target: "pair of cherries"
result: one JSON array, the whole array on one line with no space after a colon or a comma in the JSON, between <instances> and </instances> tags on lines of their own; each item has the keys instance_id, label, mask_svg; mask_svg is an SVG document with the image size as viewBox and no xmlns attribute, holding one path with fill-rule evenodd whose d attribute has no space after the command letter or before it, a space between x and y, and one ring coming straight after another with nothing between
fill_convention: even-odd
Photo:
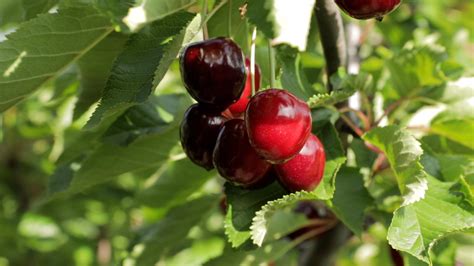
<instances>
[{"instance_id":1,"label":"pair of cherries","mask_svg":"<svg viewBox=\"0 0 474 266\"><path fill-rule=\"evenodd\" d=\"M399 6L401 0L335 0L336 4L345 12L352 17L359 19L368 19L375 18L382 21L383 16L391 12Z\"/></svg>"},{"instance_id":2,"label":"pair of cherries","mask_svg":"<svg viewBox=\"0 0 474 266\"><path fill-rule=\"evenodd\" d=\"M184 151L193 162L209 170L215 167L221 176L230 182L248 188L258 188L271 183L276 177L290 191L304 190L311 191L319 184L322 178L325 164L325 154L323 146L317 137L311 134L311 113L307 104L285 90L277 89L268 89L257 93L251 98L250 60L244 58L242 51L232 40L225 38L217 38L192 44L186 47L181 55L180 64L182 79L187 90L198 103L190 107L186 112L180 128L180 138ZM259 90L260 72L258 66L255 66L255 91Z\"/></svg>"}]
</instances>

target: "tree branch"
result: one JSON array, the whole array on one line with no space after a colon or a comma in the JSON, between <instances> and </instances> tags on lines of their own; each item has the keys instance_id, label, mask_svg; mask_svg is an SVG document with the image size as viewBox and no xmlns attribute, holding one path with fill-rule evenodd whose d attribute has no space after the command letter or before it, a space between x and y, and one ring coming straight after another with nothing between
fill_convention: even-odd
<instances>
[{"instance_id":1,"label":"tree branch","mask_svg":"<svg viewBox=\"0 0 474 266\"><path fill-rule=\"evenodd\" d=\"M326 68L328 79L328 90L333 90L329 80L332 74L336 73L339 67L345 67L347 64L347 54L346 43L342 19L338 8L333 0L316 0L314 11L316 15L320 35L324 53L326 64Z\"/></svg>"},{"instance_id":2,"label":"tree branch","mask_svg":"<svg viewBox=\"0 0 474 266\"><path fill-rule=\"evenodd\" d=\"M330 79L331 75L337 72L340 67L347 67L347 50L343 22L338 8L333 0L316 0L314 11L316 16L326 64L326 69L328 81L327 84L328 91L332 90ZM327 266L334 265L335 257L340 248L347 240L350 236L350 230L340 222L337 226L321 235L315 240L309 243L308 248L302 255L300 259L300 265L307 266ZM337 105L340 108L347 107L348 103L345 101Z\"/></svg>"}]
</instances>

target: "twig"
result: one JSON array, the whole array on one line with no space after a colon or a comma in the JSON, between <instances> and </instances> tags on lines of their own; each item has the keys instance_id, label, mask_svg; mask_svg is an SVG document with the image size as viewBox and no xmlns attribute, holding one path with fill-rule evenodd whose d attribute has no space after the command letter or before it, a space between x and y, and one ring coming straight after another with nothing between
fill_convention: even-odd
<instances>
[{"instance_id":1,"label":"twig","mask_svg":"<svg viewBox=\"0 0 474 266\"><path fill-rule=\"evenodd\" d=\"M407 99L405 98L401 98L399 99L388 106L384 112L374 123L375 126L379 125L381 121L382 121L384 117L388 116L398 107Z\"/></svg>"},{"instance_id":2,"label":"twig","mask_svg":"<svg viewBox=\"0 0 474 266\"><path fill-rule=\"evenodd\" d=\"M371 126L374 121L372 120L374 119L372 107L371 101L370 103L368 96L363 92L360 92L361 99L367 113L367 117L369 121Z\"/></svg>"},{"instance_id":3,"label":"twig","mask_svg":"<svg viewBox=\"0 0 474 266\"><path fill-rule=\"evenodd\" d=\"M349 127L361 138L364 133L357 125L354 124L352 120L342 113L341 112L340 116Z\"/></svg>"},{"instance_id":4,"label":"twig","mask_svg":"<svg viewBox=\"0 0 474 266\"><path fill-rule=\"evenodd\" d=\"M336 73L339 67L345 67L347 64L347 51L344 31L343 22L338 9L333 0L317 0L315 6L314 10L316 14L322 44L325 58L328 82L328 88L331 92L332 88L329 79L332 74Z\"/></svg>"},{"instance_id":5,"label":"twig","mask_svg":"<svg viewBox=\"0 0 474 266\"><path fill-rule=\"evenodd\" d=\"M356 114L363 123L364 125L364 131L368 131L370 129L370 125L371 126L368 118L362 111L354 109L350 107L344 107L340 109L339 108L339 112L344 113L348 112L352 112Z\"/></svg>"}]
</instances>

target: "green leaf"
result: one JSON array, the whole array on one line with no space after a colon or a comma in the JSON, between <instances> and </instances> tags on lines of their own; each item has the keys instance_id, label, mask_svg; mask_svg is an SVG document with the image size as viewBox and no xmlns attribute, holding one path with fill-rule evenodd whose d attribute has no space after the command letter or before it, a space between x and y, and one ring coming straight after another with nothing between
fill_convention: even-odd
<instances>
[{"instance_id":1,"label":"green leaf","mask_svg":"<svg viewBox=\"0 0 474 266\"><path fill-rule=\"evenodd\" d=\"M423 92L423 97L429 98L442 103L450 104L454 104L458 102L463 101L470 98L474 96L474 78L462 78L453 82L449 82L443 85L434 87L426 90L426 92Z\"/></svg>"},{"instance_id":2,"label":"green leaf","mask_svg":"<svg viewBox=\"0 0 474 266\"><path fill-rule=\"evenodd\" d=\"M107 130L102 136L102 141L105 142L123 145L127 145L132 142L137 138L144 135L154 133L158 133L166 131L172 121L176 121L177 117L181 118L182 114L187 107L192 104L188 96L184 94L162 94L157 96L153 95L145 102L134 106L125 111Z\"/></svg>"},{"instance_id":3,"label":"green leaf","mask_svg":"<svg viewBox=\"0 0 474 266\"><path fill-rule=\"evenodd\" d=\"M320 124L318 129L313 125L313 133L317 135L324 147L326 156L326 161L323 178L321 182L318 186L313 192L318 199L325 200L332 198L335 190L335 182L336 176L340 168L346 160L345 154L340 140L337 131L331 123L326 123L324 124Z\"/></svg>"},{"instance_id":4,"label":"green leaf","mask_svg":"<svg viewBox=\"0 0 474 266\"><path fill-rule=\"evenodd\" d=\"M432 150L430 146L428 146L426 142L422 142L422 147L425 152L422 157L421 163L422 163L426 171L431 175L441 181L458 181L464 178L468 184L474 185L474 157L466 156L468 155L455 154L437 153Z\"/></svg>"},{"instance_id":5,"label":"green leaf","mask_svg":"<svg viewBox=\"0 0 474 266\"><path fill-rule=\"evenodd\" d=\"M99 100L101 96L110 72L110 70L115 59L122 50L127 39L127 36L119 33L112 33L104 39L78 61L81 82L80 93L74 112L74 118L76 119L80 117L84 112L88 110L91 105Z\"/></svg>"},{"instance_id":6,"label":"green leaf","mask_svg":"<svg viewBox=\"0 0 474 266\"><path fill-rule=\"evenodd\" d=\"M343 221L345 225L349 227L354 233L360 236L363 231L364 220L365 216L365 211L373 202L369 194L364 186L363 176L359 173L357 168L353 168L343 167L338 173L336 180L336 189L332 203L332 209L339 219Z\"/></svg>"},{"instance_id":7,"label":"green leaf","mask_svg":"<svg viewBox=\"0 0 474 266\"><path fill-rule=\"evenodd\" d=\"M245 5L246 0L232 0L223 5L211 18L207 23L209 36L211 37L228 36L230 37L237 43L238 43L246 55L250 55L249 40L249 31L246 18L241 16L239 8ZM230 15L231 31L230 36L228 35L228 31L229 15ZM230 7L230 13L229 12L229 4L233 6Z\"/></svg>"},{"instance_id":8,"label":"green leaf","mask_svg":"<svg viewBox=\"0 0 474 266\"><path fill-rule=\"evenodd\" d=\"M221 256L214 259L203 265L210 266L235 265L259 265L273 261L277 260L291 250L295 246L291 241L280 241L274 242L263 247L255 250L248 251L235 249L230 246L226 246Z\"/></svg>"},{"instance_id":9,"label":"green leaf","mask_svg":"<svg viewBox=\"0 0 474 266\"><path fill-rule=\"evenodd\" d=\"M228 205L227 211L224 222L224 231L227 238L233 248L235 248L239 247L245 243L250 239L250 231L248 230L241 230L239 231L233 224L233 212L232 205Z\"/></svg>"},{"instance_id":10,"label":"green leaf","mask_svg":"<svg viewBox=\"0 0 474 266\"><path fill-rule=\"evenodd\" d=\"M427 263L431 262L430 251L438 240L450 233L466 230L474 228L474 208L472 204L472 194L469 194L469 189L465 184L457 182L441 182L432 177L428 176L428 189L425 194L425 197L419 201L402 207L395 211L393 219L388 231L388 239L391 246L398 250L404 251Z\"/></svg>"},{"instance_id":11,"label":"green leaf","mask_svg":"<svg viewBox=\"0 0 474 266\"><path fill-rule=\"evenodd\" d=\"M105 143L91 153L78 167L77 163L71 165L68 170L61 170L69 175L63 176L53 176L56 180L50 183L55 185L56 188L66 189L68 190L50 190L54 196L59 192L67 195L80 192L86 189L110 180L122 174L151 168L155 167L157 169L169 159L171 149L177 145L178 141L178 131L176 127L172 127L164 133L151 134L140 138L126 147Z\"/></svg>"},{"instance_id":12,"label":"green leaf","mask_svg":"<svg viewBox=\"0 0 474 266\"><path fill-rule=\"evenodd\" d=\"M308 101L308 105L312 108L318 107L324 105L332 105L345 100L351 96L357 91L368 91L372 90L373 85L372 76L363 72L356 75L351 74L347 74L344 69L340 68L338 72L331 76L330 81L332 85L332 91L329 93L324 93L315 95L311 97Z\"/></svg>"},{"instance_id":13,"label":"green leaf","mask_svg":"<svg viewBox=\"0 0 474 266\"><path fill-rule=\"evenodd\" d=\"M261 247L265 243L274 240L272 236L276 234L284 237L283 233L275 232L271 235L269 233L270 221L280 210L296 204L297 202L305 200L313 200L318 198L313 193L304 191L301 191L289 194L288 194L278 199L271 201L266 204L258 211L253 219L251 228L251 236L253 243Z\"/></svg>"},{"instance_id":14,"label":"green leaf","mask_svg":"<svg viewBox=\"0 0 474 266\"><path fill-rule=\"evenodd\" d=\"M429 134L421 138L422 142L429 146L431 150L437 153L441 153L457 155L463 155L467 156L472 157L474 150L467 147L442 136L434 134Z\"/></svg>"},{"instance_id":15,"label":"green leaf","mask_svg":"<svg viewBox=\"0 0 474 266\"><path fill-rule=\"evenodd\" d=\"M299 52L297 48L292 47L288 45L283 44L276 47L277 56L282 66L281 82L283 87L298 97L302 99L307 99L316 92L315 91L307 79L306 75L302 68L301 61L301 57Z\"/></svg>"},{"instance_id":16,"label":"green leaf","mask_svg":"<svg viewBox=\"0 0 474 266\"><path fill-rule=\"evenodd\" d=\"M178 253L163 261L164 265L171 266L199 266L210 260L219 256L222 252L224 248L225 244L224 239L216 237L205 239L200 239L196 241L188 248L183 250Z\"/></svg>"},{"instance_id":17,"label":"green leaf","mask_svg":"<svg viewBox=\"0 0 474 266\"><path fill-rule=\"evenodd\" d=\"M178 245L188 234L189 230L204 219L207 218L210 212L216 205L218 201L216 195L209 195L186 202L170 210L164 218L150 228L143 237L141 242L145 244L145 248L137 261L137 265L154 265L160 258L164 254L168 251L173 248L173 245Z\"/></svg>"},{"instance_id":18,"label":"green leaf","mask_svg":"<svg viewBox=\"0 0 474 266\"><path fill-rule=\"evenodd\" d=\"M233 247L237 247L243 244L250 236L250 226L252 222L252 219L260 208L270 200L273 200L280 197L285 194L285 190L276 181L273 184L261 189L255 190L247 190L233 185L229 183L225 183L225 193L227 197L228 211L225 222L224 228L229 240Z\"/></svg>"},{"instance_id":19,"label":"green leaf","mask_svg":"<svg viewBox=\"0 0 474 266\"><path fill-rule=\"evenodd\" d=\"M138 202L151 207L160 208L168 208L174 206L183 202L205 184L208 180L216 175L215 172L210 172L194 164L188 159L183 159L176 161L171 161L162 166L162 173L156 176L157 180L152 186L140 192L137 198Z\"/></svg>"},{"instance_id":20,"label":"green leaf","mask_svg":"<svg viewBox=\"0 0 474 266\"><path fill-rule=\"evenodd\" d=\"M474 108L470 106L468 102L461 102L454 105L448 106L447 110L437 115L431 122L431 132L438 134L472 149L474 149L474 139L472 136L472 132L474 132Z\"/></svg>"},{"instance_id":21,"label":"green leaf","mask_svg":"<svg viewBox=\"0 0 474 266\"><path fill-rule=\"evenodd\" d=\"M474 181L474 159L466 156L458 155L444 155L440 154L435 156L439 162L440 170L444 180L449 181L457 181L460 177L464 177L468 181Z\"/></svg>"},{"instance_id":22,"label":"green leaf","mask_svg":"<svg viewBox=\"0 0 474 266\"><path fill-rule=\"evenodd\" d=\"M32 93L54 77L61 73L68 66L84 55L114 30L108 18L100 14L94 8L83 6L85 7L64 9L54 14L44 14L21 25L17 31L9 35L7 40L0 44L0 112L7 109Z\"/></svg>"},{"instance_id":23,"label":"green leaf","mask_svg":"<svg viewBox=\"0 0 474 266\"><path fill-rule=\"evenodd\" d=\"M382 171L378 172L375 176L369 179L366 185L368 191L372 198L373 198L377 208L387 213L392 213L401 206L403 200L399 190L397 180L395 175L393 171L389 168Z\"/></svg>"},{"instance_id":24,"label":"green leaf","mask_svg":"<svg viewBox=\"0 0 474 266\"><path fill-rule=\"evenodd\" d=\"M354 152L355 158L355 165L359 168L366 168L370 169L373 165L373 164L377 157L377 154L369 149L368 149L363 140L362 140L358 138L354 138L351 142L350 145L350 149Z\"/></svg>"},{"instance_id":25,"label":"green leaf","mask_svg":"<svg viewBox=\"0 0 474 266\"><path fill-rule=\"evenodd\" d=\"M159 20L185 9L196 3L196 0L154 0L156 1L148 0L142 0L137 2L136 6L129 9L128 14L123 20L128 27L133 31L137 30L144 26L145 24L150 23L156 20Z\"/></svg>"},{"instance_id":26,"label":"green leaf","mask_svg":"<svg viewBox=\"0 0 474 266\"><path fill-rule=\"evenodd\" d=\"M248 2L246 15L251 23L257 27L265 36L266 38L271 39L275 38L278 34L279 30L279 26L275 18L274 0L250 0Z\"/></svg>"},{"instance_id":27,"label":"green leaf","mask_svg":"<svg viewBox=\"0 0 474 266\"><path fill-rule=\"evenodd\" d=\"M424 197L425 193L428 188L427 183L427 174L424 170L420 162L421 156L423 152L418 141L414 137L398 126L393 125L381 128L375 128L363 136L363 139L376 146L384 152L397 178L399 188L403 196L404 200L403 205L407 205L418 201Z\"/></svg>"},{"instance_id":28,"label":"green leaf","mask_svg":"<svg viewBox=\"0 0 474 266\"><path fill-rule=\"evenodd\" d=\"M132 35L127 43L124 51L120 54L115 62L103 93L102 98L98 107L87 124L87 128L93 128L105 121L112 121L128 108L136 104L143 102L148 99L156 83L155 78L155 72L158 67L165 69L169 67L170 62L166 61L166 65L161 65L163 58L167 58L172 55L166 52L175 49L173 40L175 38L179 38L180 34L184 34L185 29L193 17L190 13L181 12L155 22L138 33ZM176 57L177 52L172 56Z\"/></svg>"},{"instance_id":29,"label":"green leaf","mask_svg":"<svg viewBox=\"0 0 474 266\"><path fill-rule=\"evenodd\" d=\"M201 28L201 22L202 24L200 13L194 17L194 18L188 25L185 30L182 31L177 35L168 43L164 49L165 52L160 61L156 70L154 74L154 78L153 83L155 87L158 86L168 70L173 60L175 60L177 55L182 47L192 41L199 32Z\"/></svg>"},{"instance_id":30,"label":"green leaf","mask_svg":"<svg viewBox=\"0 0 474 266\"><path fill-rule=\"evenodd\" d=\"M278 210L294 205L297 202L303 200L313 200L317 199L324 200L328 200L332 198L335 190L335 180L339 169L346 160L337 132L332 124L327 122L317 128L313 128L314 132L321 141L325 149L326 155L326 163L322 180L315 190L311 192L302 191L283 196L283 197L269 202L263 206L261 210L257 212L253 219L251 228L252 232L252 241L260 247L265 241L269 241L274 235L284 235L284 232L276 232L276 228L271 230L272 235L268 236L270 222Z\"/></svg>"},{"instance_id":31,"label":"green leaf","mask_svg":"<svg viewBox=\"0 0 474 266\"><path fill-rule=\"evenodd\" d=\"M386 63L390 73L390 80L396 92L398 97L409 97L418 94L423 87L439 85L445 82L446 80L445 76L441 69L441 64L445 56L444 48L436 45L431 45L429 46L418 46L410 48L406 48L399 53L394 55L392 59L388 60Z\"/></svg>"},{"instance_id":32,"label":"green leaf","mask_svg":"<svg viewBox=\"0 0 474 266\"><path fill-rule=\"evenodd\" d=\"M25 19L28 20L33 18L37 16L36 15L47 12L59 2L59 0L22 0L24 12L25 12Z\"/></svg>"},{"instance_id":33,"label":"green leaf","mask_svg":"<svg viewBox=\"0 0 474 266\"><path fill-rule=\"evenodd\" d=\"M4 0L0 2L0 30L4 27L8 28L11 27L20 22L23 21L23 12L22 5L21 1L15 0Z\"/></svg>"}]
</instances>

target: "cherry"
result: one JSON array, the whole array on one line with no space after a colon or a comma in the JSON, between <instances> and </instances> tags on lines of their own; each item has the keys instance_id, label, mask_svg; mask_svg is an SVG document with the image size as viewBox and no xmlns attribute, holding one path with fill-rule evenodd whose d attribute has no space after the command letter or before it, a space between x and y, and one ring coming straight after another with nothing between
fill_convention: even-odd
<instances>
[{"instance_id":1,"label":"cherry","mask_svg":"<svg viewBox=\"0 0 474 266\"><path fill-rule=\"evenodd\" d=\"M398 251L394 249L390 246L389 247L390 251L390 255L393 263L395 266L404 266L404 263L403 258L399 251Z\"/></svg>"},{"instance_id":2,"label":"cherry","mask_svg":"<svg viewBox=\"0 0 474 266\"><path fill-rule=\"evenodd\" d=\"M273 163L281 163L295 156L303 147L310 133L311 127L311 114L308 105L287 91L278 89L269 89L257 93L250 101L247 107L245 117L247 130L251 144L261 157Z\"/></svg>"},{"instance_id":3,"label":"cherry","mask_svg":"<svg viewBox=\"0 0 474 266\"><path fill-rule=\"evenodd\" d=\"M226 120L219 112L211 111L198 104L194 104L187 110L181 123L180 130L180 138L182 146L187 156L196 164L203 167L208 170L213 169L212 155L220 129Z\"/></svg>"},{"instance_id":4,"label":"cherry","mask_svg":"<svg viewBox=\"0 0 474 266\"><path fill-rule=\"evenodd\" d=\"M301 151L292 159L282 164L275 165L275 169L278 175L279 180L284 187L293 192L302 190L311 191L319 184L323 176L325 164L325 154L323 145L315 135L311 134Z\"/></svg>"},{"instance_id":5,"label":"cherry","mask_svg":"<svg viewBox=\"0 0 474 266\"><path fill-rule=\"evenodd\" d=\"M257 186L259 187L269 179L271 165L260 158L250 144L248 138L244 121L240 119L234 119L225 122L219 134L213 154L213 162L220 175L229 181L247 188L251 188Z\"/></svg>"},{"instance_id":6,"label":"cherry","mask_svg":"<svg viewBox=\"0 0 474 266\"><path fill-rule=\"evenodd\" d=\"M381 19L385 15L392 11L400 4L401 0L335 0L336 4L344 11L349 15L357 19L369 19L374 18Z\"/></svg>"},{"instance_id":7,"label":"cherry","mask_svg":"<svg viewBox=\"0 0 474 266\"><path fill-rule=\"evenodd\" d=\"M296 207L293 211L296 213L304 214L308 220L316 219L321 218L324 216L319 213L318 208L314 202L310 201L302 201L298 203ZM299 229L289 234L290 239L295 239L319 227L318 225L311 225Z\"/></svg>"},{"instance_id":8,"label":"cherry","mask_svg":"<svg viewBox=\"0 0 474 266\"><path fill-rule=\"evenodd\" d=\"M228 109L234 116L238 116L245 111L245 110L250 99L251 94L252 90L252 81L250 69L251 62L247 57L245 60L245 64L247 75L245 86L241 96L239 100L235 103L231 105ZM255 91L258 91L260 88L260 70L259 66L255 63L255 74L254 72L255 78L254 77L255 82Z\"/></svg>"},{"instance_id":9,"label":"cherry","mask_svg":"<svg viewBox=\"0 0 474 266\"><path fill-rule=\"evenodd\" d=\"M220 111L224 110L230 105L238 100L241 95L245 85L246 77L244 58L243 54L238 45L228 38L221 37L191 44L186 47L183 51L180 58L180 66L182 78L185 86L190 95L201 104L208 105L208 108L213 108Z\"/></svg>"}]
</instances>

